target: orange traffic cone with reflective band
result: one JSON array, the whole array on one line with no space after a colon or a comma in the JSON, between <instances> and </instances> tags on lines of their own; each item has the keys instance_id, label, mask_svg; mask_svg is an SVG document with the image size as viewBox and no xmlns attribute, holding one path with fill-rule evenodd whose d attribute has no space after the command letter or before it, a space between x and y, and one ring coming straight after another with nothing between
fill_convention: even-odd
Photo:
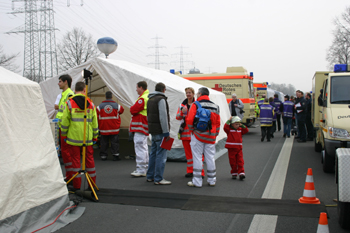
<instances>
[{"instance_id":1,"label":"orange traffic cone with reflective band","mask_svg":"<svg viewBox=\"0 0 350 233\"><path fill-rule=\"evenodd\" d=\"M312 170L313 169L309 168L307 173L304 190L303 195L303 197L299 198L299 202L301 203L312 204L320 204L320 202L318 198L316 198L314 183L313 178Z\"/></svg>"},{"instance_id":2,"label":"orange traffic cone with reflective band","mask_svg":"<svg viewBox=\"0 0 350 233\"><path fill-rule=\"evenodd\" d=\"M317 230L317 233L329 233L329 231L327 215L325 212L321 212L320 215L319 222Z\"/></svg>"}]
</instances>

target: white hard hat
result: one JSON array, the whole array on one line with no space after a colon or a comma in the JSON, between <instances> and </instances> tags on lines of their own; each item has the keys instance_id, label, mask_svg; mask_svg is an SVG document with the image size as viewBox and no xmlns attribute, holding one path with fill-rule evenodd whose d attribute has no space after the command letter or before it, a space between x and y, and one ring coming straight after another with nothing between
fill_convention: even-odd
<instances>
[{"instance_id":1,"label":"white hard hat","mask_svg":"<svg viewBox=\"0 0 350 233\"><path fill-rule=\"evenodd\" d=\"M241 122L241 118L237 116L234 116L231 120L231 124L238 122Z\"/></svg>"}]
</instances>

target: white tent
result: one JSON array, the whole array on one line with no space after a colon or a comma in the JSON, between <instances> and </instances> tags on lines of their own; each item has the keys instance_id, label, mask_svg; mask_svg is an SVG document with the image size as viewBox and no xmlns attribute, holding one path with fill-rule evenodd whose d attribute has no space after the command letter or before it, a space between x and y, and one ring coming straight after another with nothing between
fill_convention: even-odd
<instances>
[{"instance_id":1,"label":"white tent","mask_svg":"<svg viewBox=\"0 0 350 233\"><path fill-rule=\"evenodd\" d=\"M40 228L53 222L58 215L66 208L71 206L66 185L63 178L54 142L41 91L39 84L31 81L12 72L0 67L0 130L1 134L0 139L0 173L1 181L0 204L0 232L31 232Z\"/></svg>"},{"instance_id":2,"label":"white tent","mask_svg":"<svg viewBox=\"0 0 350 233\"><path fill-rule=\"evenodd\" d=\"M95 58L66 72L73 78L72 86L72 90L74 90L75 83L83 80L81 73L84 68L93 72L93 77L89 87L88 94L96 105L100 104L105 98L105 92L109 90L113 93L117 101L125 108L125 112L121 116L122 123L121 127L125 129L129 127L131 117L129 109L135 102L138 97L136 90L136 83L140 81L146 81L150 92L154 92L156 83L161 82L166 85L166 90L165 95L167 96L170 109L171 129L170 136L176 139L171 150L168 154L168 158L173 159L179 159L179 156L185 159L181 141L177 139L177 135L180 123L175 117L179 106L185 98L185 87L192 87L197 91L202 85L192 82L170 73L141 66L124 61L99 58ZM58 76L40 83L48 115L51 119L55 116L54 103L57 96L61 91L58 87ZM220 107L221 125L223 126L226 121L230 116L226 99L223 93L210 89L210 99ZM217 145L223 145L223 139L227 137L225 133L222 129L217 138ZM177 148L181 148L181 150L173 150Z\"/></svg>"}]
</instances>

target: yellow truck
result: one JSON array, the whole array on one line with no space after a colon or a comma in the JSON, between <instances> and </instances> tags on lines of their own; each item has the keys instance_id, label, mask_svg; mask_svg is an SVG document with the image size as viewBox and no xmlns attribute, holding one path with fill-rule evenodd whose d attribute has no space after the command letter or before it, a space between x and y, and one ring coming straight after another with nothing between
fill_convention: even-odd
<instances>
[{"instance_id":1,"label":"yellow truck","mask_svg":"<svg viewBox=\"0 0 350 233\"><path fill-rule=\"evenodd\" d=\"M327 71L321 72L316 72L312 81L313 93L312 97L313 101L312 113L312 117L315 133L315 150L322 153L323 172L335 172L337 187L337 195L338 203L337 203L339 222L342 228L350 229L350 148L350 91L350 70L347 65L335 65L334 72Z\"/></svg>"},{"instance_id":2,"label":"yellow truck","mask_svg":"<svg viewBox=\"0 0 350 233\"><path fill-rule=\"evenodd\" d=\"M253 124L255 120L255 115L254 108L255 104L253 84L253 74L252 72L248 74L247 70L243 67L228 67L225 73L201 74L202 73L189 74L185 75L179 74L178 75L188 80L195 82L213 89L219 91L223 92L226 96L228 104L232 99L232 93L236 93L238 99L242 101L244 105L244 116L241 122L249 126Z\"/></svg>"},{"instance_id":3,"label":"yellow truck","mask_svg":"<svg viewBox=\"0 0 350 233\"><path fill-rule=\"evenodd\" d=\"M324 172L334 172L335 166L335 156L337 148L350 148L350 137L349 133L350 129L350 111L349 107L350 101L350 96L349 92L350 84L350 73L345 72L342 70L337 70L337 72L326 71L320 72L316 72L313 78L312 87L313 97L312 118L315 134L315 151L322 151L322 160Z\"/></svg>"}]
</instances>

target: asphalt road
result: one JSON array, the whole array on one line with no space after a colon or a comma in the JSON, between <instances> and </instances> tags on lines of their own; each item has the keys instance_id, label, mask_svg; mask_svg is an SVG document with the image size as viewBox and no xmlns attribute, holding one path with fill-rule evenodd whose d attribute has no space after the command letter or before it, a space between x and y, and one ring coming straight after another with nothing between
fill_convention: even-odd
<instances>
[{"instance_id":1,"label":"asphalt road","mask_svg":"<svg viewBox=\"0 0 350 233\"><path fill-rule=\"evenodd\" d=\"M199 210L175 208L171 206L173 202L169 199L168 208L166 202L162 208L156 207L150 202L135 205L108 203L103 195L99 196L101 202L95 202L85 199L78 205L86 208L84 215L72 223L58 231L64 233L83 232L87 233L98 232L197 232L268 232L261 229L262 222L275 232L316 232L318 224L318 217L301 217L306 213L314 209L313 205L302 206L306 210L295 213L296 208L292 207L285 208L282 214L274 215L274 210L270 210L271 214L263 215L260 222L253 220L254 216L259 219L257 214L264 210L264 206L252 204L249 200L261 201L263 196L268 198L269 193L277 193L280 188L280 198L273 198L285 201L297 201L302 197L308 168L312 168L316 194L321 202L320 206L328 212L328 221L330 232L349 232L339 228L336 204L333 200L336 196L336 187L334 175L323 173L320 154L314 151L313 142L298 143L293 138L289 139L282 138L282 132L277 132L271 142L260 142L260 127L249 127L250 132L243 137L243 150L245 165L246 179L243 181L231 179L230 170L227 153L216 160L217 172L217 182L215 187L208 187L205 178L202 188L187 187L187 183L190 179L184 177L186 170L186 162L166 162L164 178L172 181L172 185L161 186L146 182L146 178L134 178L129 175L135 168L135 159L126 159L131 153L126 149L133 145L125 140L121 140L121 161L113 161L110 156L107 161L100 161L97 150L95 150L95 159L97 174L97 184L101 191L117 189L127 192L138 192L162 194L166 197L176 194L180 197L184 195L205 195L209 200L202 205L210 210L203 211ZM224 200L242 200L248 200L247 204L241 204L240 209L233 212L210 206L212 200L220 200L220 196ZM289 160L286 153L281 152L286 140L289 140L288 144L292 146ZM281 166L274 166L279 157L286 163L285 169ZM268 183L280 179L277 187ZM276 175L273 171L281 172ZM298 203L294 206L301 207ZM77 197L70 195L72 199ZM281 201L281 207L285 206ZM281 174L285 173L285 178ZM255 231L253 225L257 227Z\"/></svg>"}]
</instances>

